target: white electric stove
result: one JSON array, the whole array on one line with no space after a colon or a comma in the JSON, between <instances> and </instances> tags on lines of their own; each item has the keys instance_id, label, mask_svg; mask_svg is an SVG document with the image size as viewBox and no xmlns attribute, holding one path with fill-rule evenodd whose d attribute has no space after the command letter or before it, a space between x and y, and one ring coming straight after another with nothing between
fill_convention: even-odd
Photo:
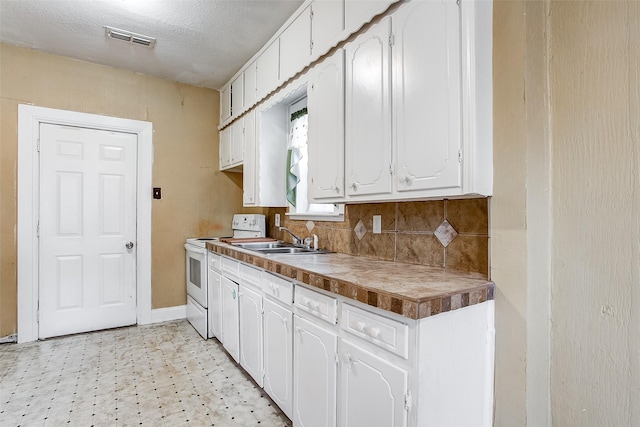
<instances>
[{"instance_id":1,"label":"white electric stove","mask_svg":"<svg viewBox=\"0 0 640 427\"><path fill-rule=\"evenodd\" d=\"M209 317L207 312L209 291L208 276L208 253L205 243L218 240L218 237L198 237L187 239L185 244L186 258L187 315L187 319L201 336L206 339L212 337L211 330L208 321ZM234 214L232 223L233 237L265 237L266 232L265 221L265 216L260 214Z\"/></svg>"}]
</instances>

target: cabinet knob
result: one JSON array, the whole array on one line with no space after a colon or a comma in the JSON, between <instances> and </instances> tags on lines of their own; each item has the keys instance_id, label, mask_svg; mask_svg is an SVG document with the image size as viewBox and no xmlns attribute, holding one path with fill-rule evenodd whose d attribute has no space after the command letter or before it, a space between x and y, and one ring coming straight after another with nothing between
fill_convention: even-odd
<instances>
[{"instance_id":1,"label":"cabinet knob","mask_svg":"<svg viewBox=\"0 0 640 427\"><path fill-rule=\"evenodd\" d=\"M400 183L404 183L406 185L410 185L411 183L411 178L410 178L407 176L406 176L399 179Z\"/></svg>"},{"instance_id":2,"label":"cabinet knob","mask_svg":"<svg viewBox=\"0 0 640 427\"><path fill-rule=\"evenodd\" d=\"M352 191L357 191L358 186L357 183L352 183L351 188L354 190Z\"/></svg>"},{"instance_id":3,"label":"cabinet knob","mask_svg":"<svg viewBox=\"0 0 640 427\"><path fill-rule=\"evenodd\" d=\"M376 328L371 328L369 335L373 338L378 338L381 332L380 329Z\"/></svg>"},{"instance_id":4,"label":"cabinet knob","mask_svg":"<svg viewBox=\"0 0 640 427\"><path fill-rule=\"evenodd\" d=\"M130 250L134 247L134 243L132 242L127 242L125 245L126 249Z\"/></svg>"}]
</instances>

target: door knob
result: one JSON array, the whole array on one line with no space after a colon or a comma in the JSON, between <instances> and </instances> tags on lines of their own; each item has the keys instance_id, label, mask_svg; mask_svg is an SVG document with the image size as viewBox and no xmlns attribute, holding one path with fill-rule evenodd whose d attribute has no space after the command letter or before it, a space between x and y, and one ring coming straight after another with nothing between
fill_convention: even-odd
<instances>
[{"instance_id":1,"label":"door knob","mask_svg":"<svg viewBox=\"0 0 640 427\"><path fill-rule=\"evenodd\" d=\"M128 250L129 248L129 250L133 248L134 247L134 243L132 242L127 242L125 245Z\"/></svg>"}]
</instances>

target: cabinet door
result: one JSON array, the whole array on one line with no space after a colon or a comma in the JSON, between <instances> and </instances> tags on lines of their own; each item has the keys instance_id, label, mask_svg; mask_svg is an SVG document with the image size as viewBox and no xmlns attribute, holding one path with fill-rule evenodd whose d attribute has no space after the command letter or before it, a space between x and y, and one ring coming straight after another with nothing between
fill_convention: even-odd
<instances>
[{"instance_id":1,"label":"cabinet door","mask_svg":"<svg viewBox=\"0 0 640 427\"><path fill-rule=\"evenodd\" d=\"M209 291L208 315L209 317L209 338L216 337L222 342L221 333L222 335L222 293L221 274L210 268L208 273Z\"/></svg>"},{"instance_id":2,"label":"cabinet door","mask_svg":"<svg viewBox=\"0 0 640 427\"><path fill-rule=\"evenodd\" d=\"M314 0L311 5L311 45L312 61L318 58L326 53L342 39L344 28L344 0Z\"/></svg>"},{"instance_id":3,"label":"cabinet door","mask_svg":"<svg viewBox=\"0 0 640 427\"><path fill-rule=\"evenodd\" d=\"M231 84L226 85L221 91L220 96L220 121L221 123L225 121L231 117Z\"/></svg>"},{"instance_id":4,"label":"cabinet door","mask_svg":"<svg viewBox=\"0 0 640 427\"><path fill-rule=\"evenodd\" d=\"M393 53L393 108L395 121L396 171L396 188L399 192L457 187L461 186L461 164L458 159L461 146L461 99L459 6L453 1L412 1L402 6L393 16L393 31L395 38Z\"/></svg>"},{"instance_id":5,"label":"cabinet door","mask_svg":"<svg viewBox=\"0 0 640 427\"><path fill-rule=\"evenodd\" d=\"M365 426L370 427L403 427L407 425L407 411L405 407L405 395L407 391L407 372L383 360L364 350L345 341L341 341L340 394L339 427Z\"/></svg>"},{"instance_id":6,"label":"cabinet door","mask_svg":"<svg viewBox=\"0 0 640 427\"><path fill-rule=\"evenodd\" d=\"M240 334L240 364L253 378L260 387L263 387L263 338L262 307L262 295L259 293L245 286L241 285L239 291L239 312Z\"/></svg>"},{"instance_id":7,"label":"cabinet door","mask_svg":"<svg viewBox=\"0 0 640 427\"><path fill-rule=\"evenodd\" d=\"M241 74L232 82L231 89L231 107L232 115L237 117L243 109L244 105L244 83L243 74Z\"/></svg>"},{"instance_id":8,"label":"cabinet door","mask_svg":"<svg viewBox=\"0 0 640 427\"><path fill-rule=\"evenodd\" d=\"M344 52L340 48L332 56L327 58L312 71L308 88L308 102L309 118L308 139L309 161L309 198L313 201L322 202L322 198L344 198Z\"/></svg>"},{"instance_id":9,"label":"cabinet door","mask_svg":"<svg viewBox=\"0 0 640 427\"><path fill-rule=\"evenodd\" d=\"M346 32L353 33L377 15L383 12L392 4L399 0L345 0L345 22Z\"/></svg>"},{"instance_id":10,"label":"cabinet door","mask_svg":"<svg viewBox=\"0 0 640 427\"><path fill-rule=\"evenodd\" d=\"M222 170L229 166L231 162L231 129L232 128L228 127L220 131L219 140L219 147L220 169Z\"/></svg>"},{"instance_id":11,"label":"cabinet door","mask_svg":"<svg viewBox=\"0 0 640 427\"><path fill-rule=\"evenodd\" d=\"M253 106L256 102L256 61L254 61L245 69L244 73L244 89L243 93L244 97L243 104L245 108L249 108Z\"/></svg>"},{"instance_id":12,"label":"cabinet door","mask_svg":"<svg viewBox=\"0 0 640 427\"><path fill-rule=\"evenodd\" d=\"M277 39L260 55L256 61L256 78L257 100L259 100L263 98L278 87L280 81L279 74L279 62L280 58L279 39Z\"/></svg>"},{"instance_id":13,"label":"cabinet door","mask_svg":"<svg viewBox=\"0 0 640 427\"><path fill-rule=\"evenodd\" d=\"M291 311L265 298L264 303L264 389L285 414L292 419L293 397L293 316Z\"/></svg>"},{"instance_id":14,"label":"cabinet door","mask_svg":"<svg viewBox=\"0 0 640 427\"><path fill-rule=\"evenodd\" d=\"M250 206L255 205L256 185L256 137L255 114L255 109L245 115L244 120L244 127L245 129L244 138L245 149L243 158L243 206Z\"/></svg>"},{"instance_id":15,"label":"cabinet door","mask_svg":"<svg viewBox=\"0 0 640 427\"><path fill-rule=\"evenodd\" d=\"M390 27L390 19L386 18L358 37L346 46L346 165L346 172L347 195L358 196L390 193L392 189L391 154L390 51L389 47Z\"/></svg>"},{"instance_id":16,"label":"cabinet door","mask_svg":"<svg viewBox=\"0 0 640 427\"><path fill-rule=\"evenodd\" d=\"M243 160L244 150L244 117L234 122L231 126L231 154L230 165L236 165L241 164Z\"/></svg>"},{"instance_id":17,"label":"cabinet door","mask_svg":"<svg viewBox=\"0 0 640 427\"><path fill-rule=\"evenodd\" d=\"M237 294L238 292L238 285L234 282L223 276L222 277L222 314L223 318L222 327L222 342L224 347L237 363L239 361L239 314Z\"/></svg>"},{"instance_id":18,"label":"cabinet door","mask_svg":"<svg viewBox=\"0 0 640 427\"><path fill-rule=\"evenodd\" d=\"M285 81L293 76L309 64L311 51L311 8L307 7L283 32L280 37L280 80Z\"/></svg>"},{"instance_id":19,"label":"cabinet door","mask_svg":"<svg viewBox=\"0 0 640 427\"><path fill-rule=\"evenodd\" d=\"M293 424L300 427L330 427L336 425L336 377L337 337L332 332L298 316L294 316L295 327L294 338L294 413Z\"/></svg>"}]
</instances>

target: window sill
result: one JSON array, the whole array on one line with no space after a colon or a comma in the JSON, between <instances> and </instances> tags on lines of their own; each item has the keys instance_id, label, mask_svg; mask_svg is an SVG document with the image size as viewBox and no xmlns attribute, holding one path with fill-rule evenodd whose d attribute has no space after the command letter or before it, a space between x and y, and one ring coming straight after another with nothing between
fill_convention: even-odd
<instances>
[{"instance_id":1,"label":"window sill","mask_svg":"<svg viewBox=\"0 0 640 427\"><path fill-rule=\"evenodd\" d=\"M287 213L285 214L289 219L296 220L316 221L339 222L344 222L344 213L334 214L313 214Z\"/></svg>"}]
</instances>

